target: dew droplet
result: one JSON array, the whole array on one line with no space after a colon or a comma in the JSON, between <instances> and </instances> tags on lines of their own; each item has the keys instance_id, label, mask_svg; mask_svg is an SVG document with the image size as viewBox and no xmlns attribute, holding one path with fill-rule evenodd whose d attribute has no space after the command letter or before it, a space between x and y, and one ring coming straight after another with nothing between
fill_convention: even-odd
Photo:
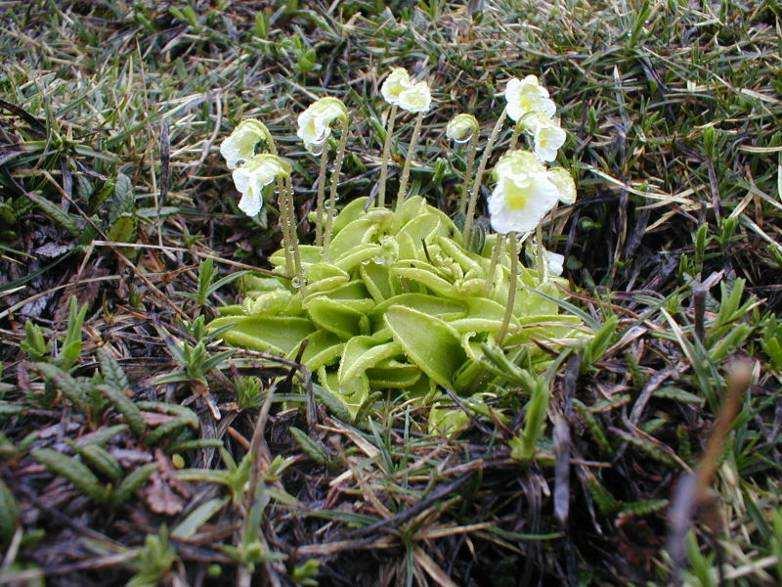
<instances>
[{"instance_id":1,"label":"dew droplet","mask_svg":"<svg viewBox=\"0 0 782 587\"><path fill-rule=\"evenodd\" d=\"M291 286L295 289L299 289L303 288L306 284L307 280L302 276L294 276L291 280Z\"/></svg>"}]
</instances>

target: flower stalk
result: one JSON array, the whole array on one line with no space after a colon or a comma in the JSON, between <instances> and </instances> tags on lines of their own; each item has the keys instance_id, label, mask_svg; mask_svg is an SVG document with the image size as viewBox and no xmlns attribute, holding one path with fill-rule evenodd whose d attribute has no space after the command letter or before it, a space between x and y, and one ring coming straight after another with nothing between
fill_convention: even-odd
<instances>
[{"instance_id":1,"label":"flower stalk","mask_svg":"<svg viewBox=\"0 0 782 587\"><path fill-rule=\"evenodd\" d=\"M490 288L493 289L495 283L495 276L501 253L504 245L505 235L498 232L492 254L489 272L489 280Z\"/></svg>"},{"instance_id":2,"label":"flower stalk","mask_svg":"<svg viewBox=\"0 0 782 587\"><path fill-rule=\"evenodd\" d=\"M424 112L419 112L416 117L413 131L402 171L397 199L396 209L399 210L406 197L407 185L408 185L412 162L420 135Z\"/></svg>"},{"instance_id":3,"label":"flower stalk","mask_svg":"<svg viewBox=\"0 0 782 587\"><path fill-rule=\"evenodd\" d=\"M285 212L287 228L288 241L285 247L290 249L290 255L292 263L289 274L295 289L303 289L305 284L305 278L303 274L300 256L297 232L297 224L295 214L295 208L293 187L291 178L288 176L283 179L283 191L282 198L285 202Z\"/></svg>"},{"instance_id":4,"label":"flower stalk","mask_svg":"<svg viewBox=\"0 0 782 587\"><path fill-rule=\"evenodd\" d=\"M332 236L334 216L336 212L336 204L339 180L340 175L345 153L348 135L349 119L345 118L339 122L341 133L331 178L329 199L328 206L326 213L326 223L324 231L323 250L328 251Z\"/></svg>"},{"instance_id":5,"label":"flower stalk","mask_svg":"<svg viewBox=\"0 0 782 587\"><path fill-rule=\"evenodd\" d=\"M518 240L516 232L511 232L507 234L508 240L508 250L511 262L510 269L510 281L508 291L508 296L502 324L499 332L497 336L497 344L501 346L508 332L509 327L514 308L517 289L519 256L518 253Z\"/></svg>"},{"instance_id":6,"label":"flower stalk","mask_svg":"<svg viewBox=\"0 0 782 587\"><path fill-rule=\"evenodd\" d=\"M316 204L315 246L323 246L323 232L326 221L325 200L326 178L328 163L328 159L329 143L325 142L320 157L318 183L318 187Z\"/></svg>"},{"instance_id":7,"label":"flower stalk","mask_svg":"<svg viewBox=\"0 0 782 587\"><path fill-rule=\"evenodd\" d=\"M493 150L494 145L498 137L507 116L507 109L503 109L490 135L480 161L477 173L476 173L472 188L468 202L463 232L464 241L468 242L472 231L476 206L482 180L484 174Z\"/></svg>"},{"instance_id":8,"label":"flower stalk","mask_svg":"<svg viewBox=\"0 0 782 587\"><path fill-rule=\"evenodd\" d=\"M479 139L479 132L474 132L469 139L466 156L466 165L461 197L458 210L462 217L466 216L468 196L469 194L469 180L473 177L475 161L477 150L477 146Z\"/></svg>"},{"instance_id":9,"label":"flower stalk","mask_svg":"<svg viewBox=\"0 0 782 587\"><path fill-rule=\"evenodd\" d=\"M286 194L287 189L283 178L277 178L276 183L278 197L279 219L282 236L286 276L291 278L294 274L295 268L292 252L290 230L290 215L288 211L288 200Z\"/></svg>"},{"instance_id":10,"label":"flower stalk","mask_svg":"<svg viewBox=\"0 0 782 587\"><path fill-rule=\"evenodd\" d=\"M389 112L386 127L386 134L384 142L381 163L380 177L378 187L378 197L377 202L379 207L385 207L385 195L391 146L398 106L394 104Z\"/></svg>"}]
</instances>

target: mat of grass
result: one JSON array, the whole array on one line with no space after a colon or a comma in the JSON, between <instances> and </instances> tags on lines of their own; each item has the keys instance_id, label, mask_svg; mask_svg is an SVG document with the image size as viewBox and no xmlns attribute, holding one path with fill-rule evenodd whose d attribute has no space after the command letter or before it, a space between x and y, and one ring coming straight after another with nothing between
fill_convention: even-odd
<instances>
[{"instance_id":1,"label":"mat of grass","mask_svg":"<svg viewBox=\"0 0 782 587\"><path fill-rule=\"evenodd\" d=\"M0 580L80 584L235 581L240 584L387 584L664 583L682 576L692 584L774 584L782 578L782 515L780 511L780 423L782 228L780 5L776 2L391 2L31 2L0 1L0 477ZM295 168L299 231L306 241L318 167L295 138L295 116L314 98L328 93L344 99L355 119L340 191L343 202L367 194L377 180L383 136L379 79L394 64L428 75L438 107L426 120L411 189L446 211L454 211L461 161L445 157L444 123L457 111L473 111L488 126L500 108L498 92L507 77L536 73L552 89L570 136L560 160L578 178L579 201L545 228L546 246L565 254L576 307L600 332L582 351L560 357L547 416L546 442L554 461L522 466L511 457L510 440L524 430L523 402L507 422L474 413L456 396L453 407L469 411L469 430L448 440L426 434L426 412L383 395L355 421L329 402L294 361L224 347L204 335L203 320L236 295L223 276L262 268L280 240L273 203L258 224L243 215L216 146L241 118L253 115L268 124ZM393 154L401 162L407 145L400 141ZM508 365L508 394L518 386Z\"/></svg>"}]
</instances>

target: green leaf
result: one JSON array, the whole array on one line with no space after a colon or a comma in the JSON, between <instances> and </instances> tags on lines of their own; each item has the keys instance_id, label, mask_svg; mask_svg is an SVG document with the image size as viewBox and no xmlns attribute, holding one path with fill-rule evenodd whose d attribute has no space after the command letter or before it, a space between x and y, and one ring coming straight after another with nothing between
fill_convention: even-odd
<instances>
[{"instance_id":1,"label":"green leaf","mask_svg":"<svg viewBox=\"0 0 782 587\"><path fill-rule=\"evenodd\" d=\"M186 539L191 537L197 532L200 527L219 511L221 510L228 501L228 498L213 498L203 503L195 509L181 522L172 531L172 537L180 539Z\"/></svg>"},{"instance_id":2,"label":"green leaf","mask_svg":"<svg viewBox=\"0 0 782 587\"><path fill-rule=\"evenodd\" d=\"M99 481L92 471L81 462L73 458L68 457L54 450L42 448L31 451L32 457L54 474L64 477L85 495L98 502L105 502L108 498L108 491Z\"/></svg>"},{"instance_id":3,"label":"green leaf","mask_svg":"<svg viewBox=\"0 0 782 587\"><path fill-rule=\"evenodd\" d=\"M125 388L120 389L109 385L102 385L98 388L104 396L110 401L115 408L123 417L134 434L139 438L143 438L146 432L147 427L142 414L138 406L125 395Z\"/></svg>"},{"instance_id":4,"label":"green leaf","mask_svg":"<svg viewBox=\"0 0 782 587\"><path fill-rule=\"evenodd\" d=\"M61 347L59 355L57 358L59 366L65 370L70 369L78 360L80 356L82 348L82 328L88 307L86 304L80 307L75 296L69 297L69 311L66 334Z\"/></svg>"},{"instance_id":5,"label":"green leaf","mask_svg":"<svg viewBox=\"0 0 782 587\"><path fill-rule=\"evenodd\" d=\"M423 374L417 366L406 363L399 362L395 360L386 361L374 367L367 369L366 374L370 381L372 389L403 389L408 388L414 385L419 381Z\"/></svg>"},{"instance_id":6,"label":"green leaf","mask_svg":"<svg viewBox=\"0 0 782 587\"><path fill-rule=\"evenodd\" d=\"M526 408L523 432L521 438L513 439L510 444L511 448L511 458L521 461L526 461L534 458L538 439L542 436L549 402L549 393L547 383L541 378L537 378L531 392L531 397Z\"/></svg>"},{"instance_id":7,"label":"green leaf","mask_svg":"<svg viewBox=\"0 0 782 587\"><path fill-rule=\"evenodd\" d=\"M300 429L290 426L289 430L294 439L299 446L312 460L321 465L327 465L330 460L329 456L322 444L312 439Z\"/></svg>"},{"instance_id":8,"label":"green leaf","mask_svg":"<svg viewBox=\"0 0 782 587\"><path fill-rule=\"evenodd\" d=\"M27 320L24 327L25 331L25 338L20 342L20 347L28 356L32 361L41 361L47 353L47 345L40 327L34 324L31 320Z\"/></svg>"},{"instance_id":9,"label":"green leaf","mask_svg":"<svg viewBox=\"0 0 782 587\"><path fill-rule=\"evenodd\" d=\"M337 398L342 401L353 419L364 402L369 396L369 385L368 378L364 375L348 381L343 385L339 384L337 372L328 372L322 366L318 373L318 377L322 385Z\"/></svg>"},{"instance_id":10,"label":"green leaf","mask_svg":"<svg viewBox=\"0 0 782 587\"><path fill-rule=\"evenodd\" d=\"M379 245L371 244L364 244L341 257L334 264L344 271L349 272L365 261L382 255L382 249Z\"/></svg>"},{"instance_id":11,"label":"green leaf","mask_svg":"<svg viewBox=\"0 0 782 587\"><path fill-rule=\"evenodd\" d=\"M391 306L385 314L385 322L391 330L394 338L401 346L408 358L433 380L440 385L451 388L453 376L467 359L465 352L462 348L458 334L442 320L403 306Z\"/></svg>"},{"instance_id":12,"label":"green leaf","mask_svg":"<svg viewBox=\"0 0 782 587\"><path fill-rule=\"evenodd\" d=\"M322 365L328 365L341 356L345 344L341 339L331 332L320 330L308 335L305 340L307 344L300 362L312 371L317 371Z\"/></svg>"},{"instance_id":13,"label":"green leaf","mask_svg":"<svg viewBox=\"0 0 782 587\"><path fill-rule=\"evenodd\" d=\"M366 206L368 198L366 197L360 197L347 204L333 220L333 231L335 235L339 233L351 222L361 217L364 213L364 207Z\"/></svg>"},{"instance_id":14,"label":"green leaf","mask_svg":"<svg viewBox=\"0 0 782 587\"><path fill-rule=\"evenodd\" d=\"M107 451L97 444L93 443L80 447L75 448L78 453L91 467L115 481L122 476L123 470L118 461Z\"/></svg>"},{"instance_id":15,"label":"green leaf","mask_svg":"<svg viewBox=\"0 0 782 587\"><path fill-rule=\"evenodd\" d=\"M111 386L115 389L121 391L129 388L129 383L126 375L117 360L102 346L97 352L98 358L103 379L106 384Z\"/></svg>"},{"instance_id":16,"label":"green leaf","mask_svg":"<svg viewBox=\"0 0 782 587\"><path fill-rule=\"evenodd\" d=\"M435 316L447 321L457 319L465 316L467 312L467 307L465 303L457 300L419 293L405 293L392 297L377 305L371 312L372 317L381 317L390 306L403 306L431 316Z\"/></svg>"},{"instance_id":17,"label":"green leaf","mask_svg":"<svg viewBox=\"0 0 782 587\"><path fill-rule=\"evenodd\" d=\"M505 307L501 304L493 300L486 298L469 297L465 299L468 309L467 316L448 323L460 333L475 332L475 333L486 332L492 333L500 330L502 326L505 311ZM510 324L512 328L518 327L518 322L512 315Z\"/></svg>"},{"instance_id":18,"label":"green leaf","mask_svg":"<svg viewBox=\"0 0 782 587\"><path fill-rule=\"evenodd\" d=\"M459 298L463 296L448 282L435 274L434 267L427 268L423 268L419 267L391 267L391 275L399 279L408 279L419 283L431 290L436 294L448 298Z\"/></svg>"},{"instance_id":19,"label":"green leaf","mask_svg":"<svg viewBox=\"0 0 782 587\"><path fill-rule=\"evenodd\" d=\"M40 362L42 363L36 363L32 366L46 378L52 381L65 397L85 414L90 414L90 406L86 390L82 384L62 369L52 364Z\"/></svg>"},{"instance_id":20,"label":"green leaf","mask_svg":"<svg viewBox=\"0 0 782 587\"><path fill-rule=\"evenodd\" d=\"M0 544L7 544L12 538L18 524L20 510L17 502L7 485L0 478Z\"/></svg>"},{"instance_id":21,"label":"green leaf","mask_svg":"<svg viewBox=\"0 0 782 587\"><path fill-rule=\"evenodd\" d=\"M74 236L77 237L81 236L82 229L78 222L76 217L66 212L58 206L44 197L39 195L34 192L25 192L25 195L39 207L50 219L64 228Z\"/></svg>"},{"instance_id":22,"label":"green leaf","mask_svg":"<svg viewBox=\"0 0 782 587\"><path fill-rule=\"evenodd\" d=\"M310 317L317 326L333 333L343 340L348 340L354 336L369 333L369 321L365 314L349 307L344 303L324 297L319 297L309 302L307 308Z\"/></svg>"},{"instance_id":23,"label":"green leaf","mask_svg":"<svg viewBox=\"0 0 782 587\"><path fill-rule=\"evenodd\" d=\"M394 294L394 290L390 278L388 265L371 262L360 265L360 274L371 296L378 302L391 298Z\"/></svg>"},{"instance_id":24,"label":"green leaf","mask_svg":"<svg viewBox=\"0 0 782 587\"><path fill-rule=\"evenodd\" d=\"M368 369L387 359L401 355L402 347L396 342L390 342L383 344L378 344L373 338L366 336L355 336L346 343L344 349L338 372L338 382L343 386L348 380L362 375Z\"/></svg>"},{"instance_id":25,"label":"green leaf","mask_svg":"<svg viewBox=\"0 0 782 587\"><path fill-rule=\"evenodd\" d=\"M125 502L132 497L135 492L150 478L157 468L157 463L149 463L137 468L122 480L115 490L112 500L115 504L120 504Z\"/></svg>"},{"instance_id":26,"label":"green leaf","mask_svg":"<svg viewBox=\"0 0 782 587\"><path fill-rule=\"evenodd\" d=\"M109 212L108 217L108 221L109 225L114 225L121 216L126 215L132 215L135 210L135 200L133 195L132 184L128 176L118 172L114 185L114 191L107 204Z\"/></svg>"},{"instance_id":27,"label":"green leaf","mask_svg":"<svg viewBox=\"0 0 782 587\"><path fill-rule=\"evenodd\" d=\"M108 240L120 243L132 243L136 241L137 229L137 220L135 216L130 214L124 214L119 217L111 224L106 232ZM122 249L126 250L127 246Z\"/></svg>"},{"instance_id":28,"label":"green leaf","mask_svg":"<svg viewBox=\"0 0 782 587\"><path fill-rule=\"evenodd\" d=\"M305 337L315 331L315 327L310 320L302 318L245 316L228 316L215 319L209 325L209 330L213 331L223 326L233 324L231 328L220 335L230 345L261 351L271 351L282 355L286 355L299 345Z\"/></svg>"},{"instance_id":29,"label":"green leaf","mask_svg":"<svg viewBox=\"0 0 782 587\"><path fill-rule=\"evenodd\" d=\"M363 217L355 220L346 226L335 236L328 249L329 254L332 259L337 260L346 255L351 253L362 245L368 243L378 229L377 223L373 218Z\"/></svg>"}]
</instances>

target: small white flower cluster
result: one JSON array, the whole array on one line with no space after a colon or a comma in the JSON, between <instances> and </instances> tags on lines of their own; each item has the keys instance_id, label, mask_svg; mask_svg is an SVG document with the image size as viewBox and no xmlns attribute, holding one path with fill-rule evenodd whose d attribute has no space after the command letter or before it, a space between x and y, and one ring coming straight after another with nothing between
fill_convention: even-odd
<instances>
[{"instance_id":1,"label":"small white flower cluster","mask_svg":"<svg viewBox=\"0 0 782 587\"><path fill-rule=\"evenodd\" d=\"M325 97L313 103L299 115L297 135L303 142L307 150L318 156L323 150L324 144L331 134L332 130L332 124L337 121L346 121L348 116L348 110L342 101L337 98Z\"/></svg>"},{"instance_id":2,"label":"small white flower cluster","mask_svg":"<svg viewBox=\"0 0 782 587\"><path fill-rule=\"evenodd\" d=\"M561 167L549 169L531 152L520 150L506 152L494 168L496 186L488 201L492 227L497 233L505 234L510 232L525 233L533 231L544 217L555 205L558 201L568 204L575 202L576 193L575 184L569 173Z\"/></svg>"},{"instance_id":3,"label":"small white flower cluster","mask_svg":"<svg viewBox=\"0 0 782 587\"><path fill-rule=\"evenodd\" d=\"M540 84L537 77L533 75L527 75L522 81L515 77L508 81L504 94L507 103L506 110L509 117L532 135L534 140L534 150L537 156L543 161L549 162L555 160L558 150L565 142L566 134L554 117L556 106L545 87Z\"/></svg>"},{"instance_id":4,"label":"small white flower cluster","mask_svg":"<svg viewBox=\"0 0 782 587\"><path fill-rule=\"evenodd\" d=\"M414 83L405 69L397 67L387 76L381 87L381 94L388 104L395 105L409 113L417 113L426 112L430 109L432 100L430 89L425 81Z\"/></svg>"},{"instance_id":5,"label":"small white flower cluster","mask_svg":"<svg viewBox=\"0 0 782 587\"><path fill-rule=\"evenodd\" d=\"M221 144L220 151L232 173L234 183L241 196L238 206L247 216L255 216L261 211L263 200L262 195L263 189L277 178L289 176L291 169L289 164L275 154L269 153L255 153L258 146L264 143L271 149L274 143L269 131L259 120L245 118Z\"/></svg>"},{"instance_id":6,"label":"small white flower cluster","mask_svg":"<svg viewBox=\"0 0 782 587\"><path fill-rule=\"evenodd\" d=\"M476 136L480 129L478 121L472 114L462 113L453 117L446 126L446 136L456 143L466 143L474 136Z\"/></svg>"}]
</instances>

